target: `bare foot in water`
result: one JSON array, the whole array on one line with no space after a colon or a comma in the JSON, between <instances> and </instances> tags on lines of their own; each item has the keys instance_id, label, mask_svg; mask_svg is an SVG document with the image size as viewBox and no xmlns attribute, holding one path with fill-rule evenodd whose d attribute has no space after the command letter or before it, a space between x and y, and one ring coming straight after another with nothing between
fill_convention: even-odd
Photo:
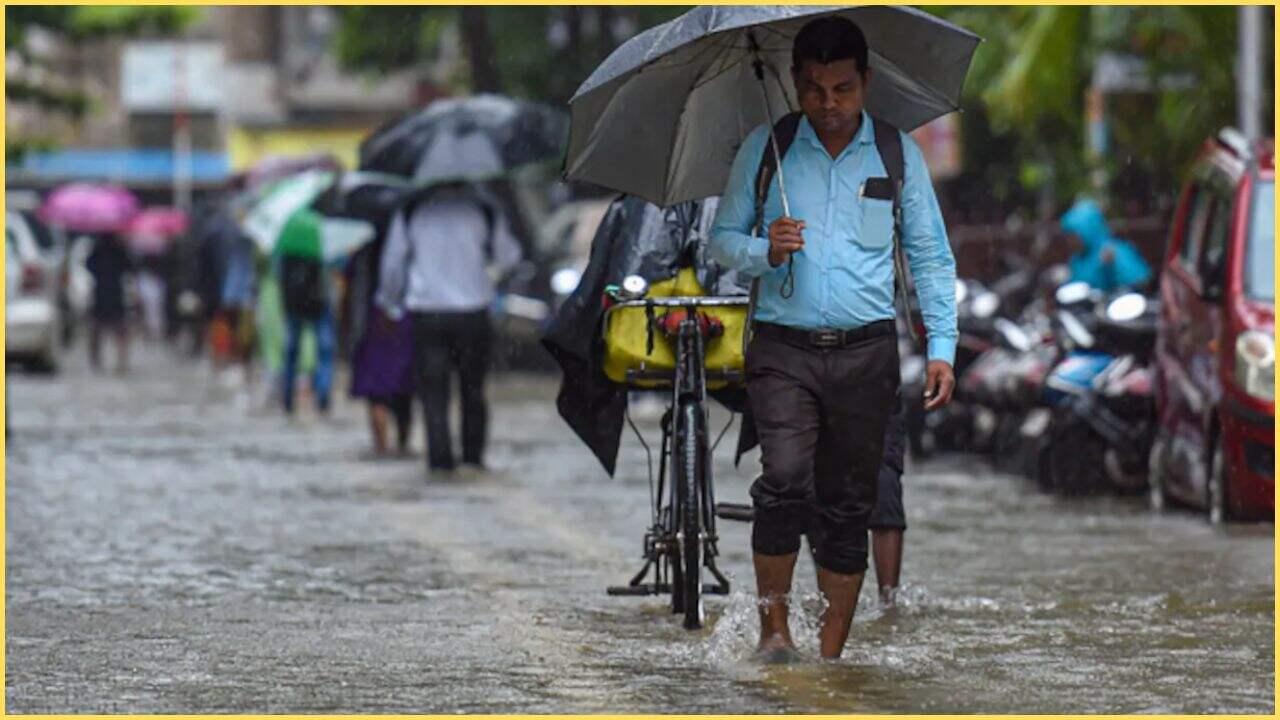
<instances>
[{"instance_id":1,"label":"bare foot in water","mask_svg":"<svg viewBox=\"0 0 1280 720\"><path fill-rule=\"evenodd\" d=\"M756 652L756 659L765 664L787 664L798 661L801 656L789 637L781 635L773 635L761 641Z\"/></svg>"}]
</instances>

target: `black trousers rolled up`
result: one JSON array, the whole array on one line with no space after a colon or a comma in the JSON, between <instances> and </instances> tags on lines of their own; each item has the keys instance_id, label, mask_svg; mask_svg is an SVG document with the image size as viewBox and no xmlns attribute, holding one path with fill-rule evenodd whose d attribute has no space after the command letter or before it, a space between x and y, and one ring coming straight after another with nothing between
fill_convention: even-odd
<instances>
[{"instance_id":1,"label":"black trousers rolled up","mask_svg":"<svg viewBox=\"0 0 1280 720\"><path fill-rule=\"evenodd\" d=\"M812 528L821 539L814 561L826 570L846 574L862 573L867 567L867 525L876 504L878 478L887 423L893 411L900 377L896 338L892 333L873 337L842 347L818 348L759 333L752 340L746 355L747 392L760 443L763 473L750 488L756 513L752 534L753 551L762 555L785 555L799 551L802 535Z\"/></svg>"},{"instance_id":2,"label":"black trousers rolled up","mask_svg":"<svg viewBox=\"0 0 1280 720\"><path fill-rule=\"evenodd\" d=\"M413 322L416 387L422 402L426 428L428 464L432 470L450 470L456 467L448 416L452 375L457 372L461 393L462 429L462 458L464 463L481 465L487 432L488 409L484 393L484 381L490 360L492 332L487 310L471 312L445 312L413 313Z\"/></svg>"}]
</instances>

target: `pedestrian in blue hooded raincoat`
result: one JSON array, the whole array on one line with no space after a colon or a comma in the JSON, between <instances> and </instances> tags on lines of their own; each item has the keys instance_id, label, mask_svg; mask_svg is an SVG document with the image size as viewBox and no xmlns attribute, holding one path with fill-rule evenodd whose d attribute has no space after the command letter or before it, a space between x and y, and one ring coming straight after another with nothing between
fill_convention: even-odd
<instances>
[{"instance_id":1,"label":"pedestrian in blue hooded raincoat","mask_svg":"<svg viewBox=\"0 0 1280 720\"><path fill-rule=\"evenodd\" d=\"M1078 243L1077 251L1068 259L1072 281L1082 281L1103 292L1109 292L1121 287L1135 287L1144 284L1151 276L1151 269L1131 243L1112 235L1100 207L1093 200L1080 200L1061 217L1061 228Z\"/></svg>"}]
</instances>

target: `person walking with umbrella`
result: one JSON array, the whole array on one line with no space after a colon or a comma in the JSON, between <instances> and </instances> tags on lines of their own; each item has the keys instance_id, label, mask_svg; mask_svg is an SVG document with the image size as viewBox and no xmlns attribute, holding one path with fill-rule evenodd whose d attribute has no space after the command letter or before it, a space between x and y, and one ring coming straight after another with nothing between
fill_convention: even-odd
<instances>
[{"instance_id":1,"label":"person walking with umbrella","mask_svg":"<svg viewBox=\"0 0 1280 720\"><path fill-rule=\"evenodd\" d=\"M281 287L287 330L283 372L283 406L286 414L293 415L295 408L296 379L303 330L308 326L312 328L316 343L316 362L312 375L312 387L318 411L322 414L329 413L336 341L327 270L323 261L322 218L315 212L304 208L290 215L281 232L276 250L275 264Z\"/></svg>"},{"instance_id":2,"label":"person walking with umbrella","mask_svg":"<svg viewBox=\"0 0 1280 720\"><path fill-rule=\"evenodd\" d=\"M503 192L504 185L483 186L521 167L557 158L563 145L565 118L551 107L494 95L441 99L373 135L360 146L360 170L408 177L424 189L411 196L393 218L382 257L377 302L395 322L407 313L413 318L414 374L426 417L428 468L447 473L456 467L448 421L451 376L457 372L462 396L462 464L482 468L488 414L483 386L490 355L491 334L488 309L495 297L494 279L502 277L520 261L522 252L512 227L520 218L503 210L514 202L501 202L488 191Z\"/></svg>"},{"instance_id":3,"label":"person walking with umbrella","mask_svg":"<svg viewBox=\"0 0 1280 720\"><path fill-rule=\"evenodd\" d=\"M522 250L500 205L469 183L451 183L432 187L408 200L394 216L383 252L377 301L394 322L408 312L413 320L414 369L426 421L428 466L431 471L451 472L456 465L448 419L451 377L457 372L462 400L462 464L482 470L489 414L483 388L491 350L491 331L488 309L495 296L494 277L501 277L520 261Z\"/></svg>"},{"instance_id":4,"label":"person walking with umbrella","mask_svg":"<svg viewBox=\"0 0 1280 720\"><path fill-rule=\"evenodd\" d=\"M413 401L413 339L412 320L408 316L393 321L376 303L381 264L391 218L396 208L410 192L410 183L407 179L384 174L356 172L343 175L339 183L339 197L333 212L342 216L366 220L373 226L374 240L350 257L346 267L347 290L341 316L351 362L351 396L367 400L373 459L386 457L390 454L389 426L394 419L397 448L401 457L408 457Z\"/></svg>"},{"instance_id":5,"label":"person walking with umbrella","mask_svg":"<svg viewBox=\"0 0 1280 720\"><path fill-rule=\"evenodd\" d=\"M126 285L128 277L134 273L135 266L121 235L115 232L105 232L96 236L93 249L86 260L86 267L94 281L92 320L88 349L91 368L97 371L101 369L101 352L103 336L108 333L114 335L117 349L117 373L122 375L127 372L129 337L126 302Z\"/></svg>"},{"instance_id":6,"label":"person walking with umbrella","mask_svg":"<svg viewBox=\"0 0 1280 720\"><path fill-rule=\"evenodd\" d=\"M794 140L784 154L767 124L749 135L738 150L710 240L712 256L724 265L759 279L755 334L746 354L747 391L762 452L763 475L751 486L755 512L752 543L761 615L761 652L787 654L793 646L788 627L788 598L801 537L814 514L821 539L815 553L819 588L826 600L819 633L821 655L838 658L845 644L867 564L867 530L874 506L886 427L895 402L899 376L894 316L895 192L899 192L901 241L914 277L928 335L927 409L949 403L954 385L952 366L955 344L954 261L921 150L905 135L873 118L863 109L873 79L862 29L846 18L824 17L808 22L793 39L792 76L802 114L794 126ZM894 187L877 135L887 130L899 135L905 165L900 189ZM766 152L775 152L787 187L771 182L762 207L756 202L759 169ZM768 229L766 238L752 234L757 224Z\"/></svg>"},{"instance_id":7,"label":"person walking with umbrella","mask_svg":"<svg viewBox=\"0 0 1280 720\"><path fill-rule=\"evenodd\" d=\"M120 186L73 183L55 189L41 204L39 215L41 219L70 233L88 235L94 238L93 247L86 261L86 268L94 279L91 334L88 348L90 363L94 370L100 369L102 336L109 333L116 335L118 355L118 371L121 375L128 370L128 339L126 296L127 279L135 270L134 263L121 234L140 210L138 198Z\"/></svg>"}]
</instances>

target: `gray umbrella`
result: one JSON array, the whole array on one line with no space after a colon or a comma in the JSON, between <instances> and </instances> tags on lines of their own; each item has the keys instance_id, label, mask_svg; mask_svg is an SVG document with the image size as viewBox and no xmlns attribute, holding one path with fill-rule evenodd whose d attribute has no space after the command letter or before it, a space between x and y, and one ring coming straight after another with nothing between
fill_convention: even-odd
<instances>
[{"instance_id":1,"label":"gray umbrella","mask_svg":"<svg viewBox=\"0 0 1280 720\"><path fill-rule=\"evenodd\" d=\"M569 149L565 167L567 177L637 195L663 206L722 193L737 148L752 128L796 109L790 73L792 40L802 26L819 15L836 14L857 22L866 36L871 50L869 64L874 71L866 106L869 112L907 131L955 110L973 52L980 37L914 8L882 6L835 7L753 6L703 6L642 33L620 46L579 88L572 100ZM756 78L755 60L761 60L764 78Z\"/></svg>"},{"instance_id":2,"label":"gray umbrella","mask_svg":"<svg viewBox=\"0 0 1280 720\"><path fill-rule=\"evenodd\" d=\"M360 146L360 169L409 177L419 184L455 180L479 181L489 179L526 164L558 158L563 150L565 123L563 112L552 107L496 95L477 95L468 97L442 99L374 133Z\"/></svg>"}]
</instances>

